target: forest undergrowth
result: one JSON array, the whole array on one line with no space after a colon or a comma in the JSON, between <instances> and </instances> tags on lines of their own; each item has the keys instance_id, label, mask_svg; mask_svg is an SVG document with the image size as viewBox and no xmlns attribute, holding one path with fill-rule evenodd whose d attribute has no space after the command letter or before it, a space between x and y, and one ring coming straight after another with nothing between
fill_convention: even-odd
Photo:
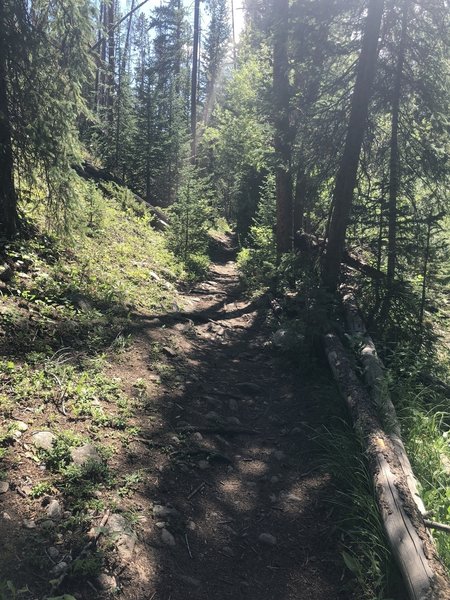
<instances>
[{"instance_id":1,"label":"forest undergrowth","mask_svg":"<svg viewBox=\"0 0 450 600\"><path fill-rule=\"evenodd\" d=\"M445 524L450 524L450 421L448 381L450 375L448 335L448 320L444 309L441 318L437 319L435 312L427 312L425 328L417 327L417 307L420 302L420 293L410 286L404 297L397 298L389 320L383 323L377 322L374 316L372 281L368 281L355 271L348 270L346 284L352 287L368 322L379 352L385 362L388 385L397 411L405 444L430 519ZM364 451L363 442L354 430L342 400L342 413L330 420L324 418L323 428L317 432L317 442L322 451L322 461L333 474L336 491L329 499L337 526L342 536L342 559L368 598L399 597L401 587L399 574L386 539L381 518L376 507L375 493ZM319 262L311 263L310 257L301 252L283 257L281 264L277 264L273 228L259 217L250 230L249 243L238 255L243 281L251 295L269 294L278 324L278 345L298 365L309 362L311 356L324 360L321 337L332 325L345 335L343 320L336 298L328 297L320 287ZM447 532L432 530L442 561L450 570L450 540ZM336 396L325 394L324 411L327 405L336 401ZM330 300L333 304L334 324L330 323Z\"/></svg>"}]
</instances>

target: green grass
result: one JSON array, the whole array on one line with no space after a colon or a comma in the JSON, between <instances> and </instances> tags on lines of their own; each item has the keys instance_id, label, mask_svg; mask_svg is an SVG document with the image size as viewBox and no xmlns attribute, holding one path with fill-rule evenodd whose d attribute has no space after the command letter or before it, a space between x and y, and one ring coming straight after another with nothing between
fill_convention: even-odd
<instances>
[{"instance_id":1,"label":"green grass","mask_svg":"<svg viewBox=\"0 0 450 600\"><path fill-rule=\"evenodd\" d=\"M399 381L394 388L393 392L402 426L403 436L412 467L421 487L421 493L426 509L431 512L431 519L445 524L450 525L450 413L439 408L446 402L448 406L448 401L439 394L417 382L413 377L408 380ZM450 536L443 532L432 530L433 536L435 538L440 556L450 572Z\"/></svg>"},{"instance_id":2,"label":"green grass","mask_svg":"<svg viewBox=\"0 0 450 600\"><path fill-rule=\"evenodd\" d=\"M165 236L152 228L150 213L141 205L136 203L126 190L110 185L107 195L100 193L95 187L80 180L69 229L63 232L50 229L42 206L28 205L25 209L29 237L8 244L0 251L0 264L6 263L13 268L13 278L0 287L0 418L0 477L10 480L12 470L19 470L26 459L15 440L15 420L22 417L28 424L27 436L36 431L49 430L56 434L56 440L50 452L38 450L29 442L28 459L45 464L45 471L35 470L26 503L39 503L46 494L56 495L71 514L49 531L38 533L50 537L60 529L71 539L85 544L85 534L92 522L92 512L113 508L111 496L116 490L121 497L131 497L144 476L140 471L125 475L114 468L114 460L107 460L139 432L132 419L134 410L145 394L145 381L137 380L131 394L126 393L124 382L111 376L110 363L131 347L133 328L139 327L142 314L157 314L182 304L175 285L188 278L186 272L167 246ZM72 564L69 579L92 577L101 568L103 556L91 554ZM93 442L104 461L80 466L72 464L71 448ZM49 570L46 557L31 544L28 563L36 562L39 572ZM23 597L13 583L0 579L0 599ZM159 348L154 357L164 371L164 363Z\"/></svg>"}]
</instances>

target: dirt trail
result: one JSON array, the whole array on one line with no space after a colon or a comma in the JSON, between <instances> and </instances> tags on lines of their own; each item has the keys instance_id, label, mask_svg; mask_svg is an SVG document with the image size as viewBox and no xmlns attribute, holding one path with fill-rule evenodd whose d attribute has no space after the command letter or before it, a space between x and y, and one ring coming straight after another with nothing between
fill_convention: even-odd
<instances>
[{"instance_id":1,"label":"dirt trail","mask_svg":"<svg viewBox=\"0 0 450 600\"><path fill-rule=\"evenodd\" d=\"M142 412L138 417L140 437L115 459L117 469L144 469L148 476L132 499L122 501L122 509L135 510L139 539L133 561L120 573L121 597L136 600L167 600L244 598L248 600L329 600L351 597L342 591L342 567L332 532L331 519L325 497L330 494L330 476L317 470L311 455L311 430L320 423L320 395L311 381L292 374L266 344L271 335L266 324L266 310L240 296L230 239L217 244L210 280L198 286L186 297L187 313L142 319L135 333L136 340L131 351L112 370L131 385L139 375L147 384ZM165 357L164 368L156 373L149 348L158 348Z\"/></svg>"}]
</instances>

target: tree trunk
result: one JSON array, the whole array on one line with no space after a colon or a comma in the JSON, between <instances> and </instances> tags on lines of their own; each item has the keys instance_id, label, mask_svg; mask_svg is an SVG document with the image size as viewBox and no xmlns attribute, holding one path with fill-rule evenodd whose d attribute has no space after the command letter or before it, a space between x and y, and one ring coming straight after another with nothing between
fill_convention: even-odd
<instances>
[{"instance_id":1,"label":"tree trunk","mask_svg":"<svg viewBox=\"0 0 450 600\"><path fill-rule=\"evenodd\" d=\"M107 95L108 117L108 121L112 124L114 120L113 108L114 100L115 74L115 41L114 26L115 0L110 0L109 6L107 8L108 36L108 88Z\"/></svg>"},{"instance_id":2,"label":"tree trunk","mask_svg":"<svg viewBox=\"0 0 450 600\"><path fill-rule=\"evenodd\" d=\"M422 275L423 279L422 284L421 299L419 311L419 325L422 330L423 324L425 307L426 299L426 294L428 274L428 268L430 252L431 226L432 228L432 218L431 213L427 221L427 225L426 244L424 254L424 258L423 271Z\"/></svg>"},{"instance_id":3,"label":"tree trunk","mask_svg":"<svg viewBox=\"0 0 450 600\"><path fill-rule=\"evenodd\" d=\"M295 188L294 204L293 209L294 229L294 233L298 232L304 229L305 223L306 198L307 194L307 180L308 182L303 163L303 158L300 156L297 169L297 174Z\"/></svg>"},{"instance_id":4,"label":"tree trunk","mask_svg":"<svg viewBox=\"0 0 450 600\"><path fill-rule=\"evenodd\" d=\"M194 25L193 48L191 82L191 113L190 117L191 123L191 160L193 164L195 164L197 149L197 94L198 72L198 61L199 39L200 2L200 0L195 0L194 13Z\"/></svg>"},{"instance_id":5,"label":"tree trunk","mask_svg":"<svg viewBox=\"0 0 450 600\"><path fill-rule=\"evenodd\" d=\"M276 242L278 255L288 252L293 248L293 218L292 185L290 166L291 151L290 144L289 104L290 96L289 86L288 39L289 13L289 0L273 0L274 37L273 60L273 90L275 121L275 132L274 147L277 161L276 172Z\"/></svg>"},{"instance_id":6,"label":"tree trunk","mask_svg":"<svg viewBox=\"0 0 450 600\"><path fill-rule=\"evenodd\" d=\"M11 239L16 232L18 223L17 206L17 199L14 181L14 167L12 145L12 135L8 102L7 75L7 61L6 57L7 53L6 42L6 19L4 1L0 0L0 225L2 233Z\"/></svg>"},{"instance_id":7,"label":"tree trunk","mask_svg":"<svg viewBox=\"0 0 450 600\"><path fill-rule=\"evenodd\" d=\"M332 203L332 211L327 248L322 271L322 279L326 288L335 291L339 277L342 253L344 248L347 228L349 221L357 175L358 166L363 139L367 124L368 109L375 72L378 50L378 41L385 0L369 0L368 10L364 35L358 64L356 80L351 103L351 109L344 151L342 156L339 170L336 177Z\"/></svg>"},{"instance_id":8,"label":"tree trunk","mask_svg":"<svg viewBox=\"0 0 450 600\"><path fill-rule=\"evenodd\" d=\"M391 131L390 154L389 196L388 207L388 238L387 293L389 297L392 293L392 286L394 281L397 257L396 239L397 235L397 208L398 194L400 182L400 164L398 139L399 125L399 118L401 95L402 80L405 56L407 27L408 21L408 0L404 1L401 29L401 36L398 51L393 94L392 99L392 112Z\"/></svg>"},{"instance_id":9,"label":"tree trunk","mask_svg":"<svg viewBox=\"0 0 450 600\"><path fill-rule=\"evenodd\" d=\"M122 112L121 114L122 106L122 80L126 71L127 57L129 50L132 20L135 3L135 0L132 0L130 14L127 29L126 39L122 56L119 65L117 96L116 132L115 141L115 168L118 168L120 160L120 132Z\"/></svg>"}]
</instances>

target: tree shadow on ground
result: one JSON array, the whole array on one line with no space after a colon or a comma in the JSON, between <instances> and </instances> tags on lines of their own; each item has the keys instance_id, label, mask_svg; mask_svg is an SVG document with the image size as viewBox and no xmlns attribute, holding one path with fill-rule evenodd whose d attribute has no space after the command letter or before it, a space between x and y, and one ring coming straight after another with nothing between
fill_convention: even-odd
<instances>
[{"instance_id":1,"label":"tree shadow on ground","mask_svg":"<svg viewBox=\"0 0 450 600\"><path fill-rule=\"evenodd\" d=\"M208 326L208 321L199 325L190 350L183 383L163 392L151 408L158 421L158 428L146 427L143 413L141 436L149 439L147 459L141 456L142 468L150 473L145 489L136 498L145 506L149 500L158 508L141 529L141 547L134 562L123 575L131 577L124 589L125 598L173 600L196 598L288 599L293 598L318 599L351 598L342 585L343 572L336 533L327 502L332 492L332 478L318 467L313 431L322 425L324 416L321 404L328 382L314 380L311 374L293 375L292 369L264 347L268 336L264 310L257 313L252 303L233 311L229 320L239 318L243 325L215 333ZM143 338L149 341L156 323L139 323ZM221 300L206 313L219 312L226 303Z\"/></svg>"}]
</instances>

